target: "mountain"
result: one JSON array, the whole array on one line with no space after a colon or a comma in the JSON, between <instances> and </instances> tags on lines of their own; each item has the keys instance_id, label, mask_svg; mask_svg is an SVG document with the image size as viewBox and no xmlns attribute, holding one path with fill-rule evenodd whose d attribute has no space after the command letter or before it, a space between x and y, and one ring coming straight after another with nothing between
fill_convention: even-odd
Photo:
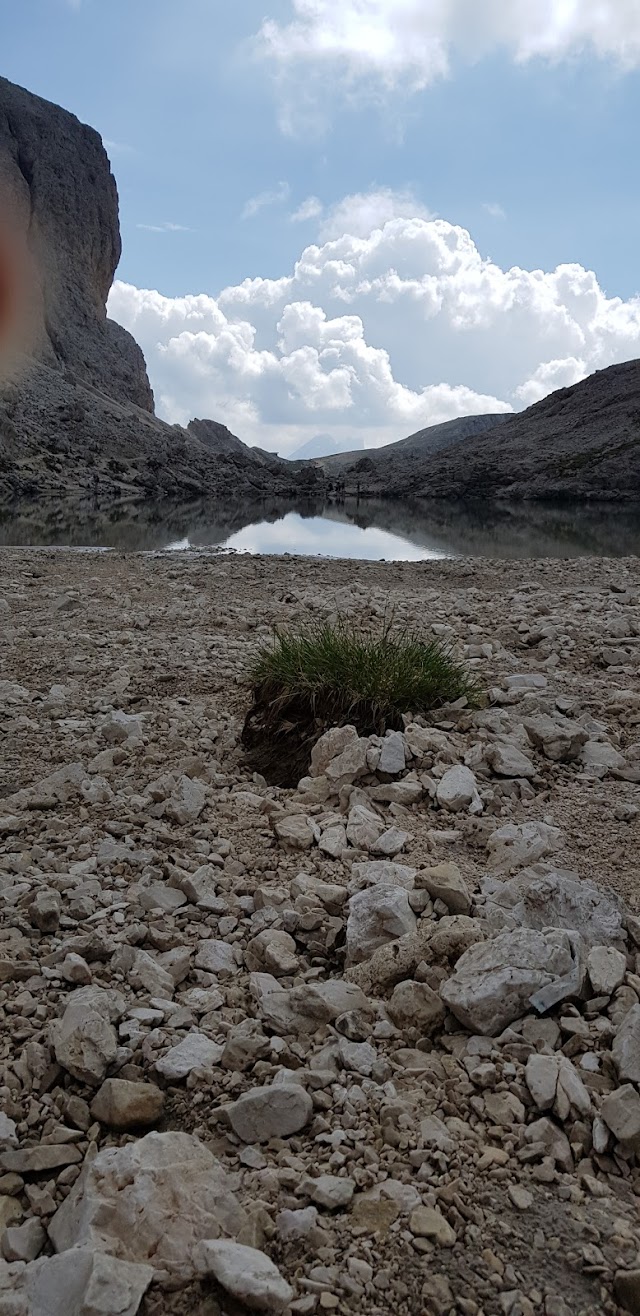
<instances>
[{"instance_id":1,"label":"mountain","mask_svg":"<svg viewBox=\"0 0 640 1316\"><path fill-rule=\"evenodd\" d=\"M374 461L363 471L357 461L343 476L347 490L360 486L360 492L403 498L483 499L489 497L545 499L640 500L640 360L632 360L597 372L573 386L561 389L524 411L500 419L498 425L452 446L402 455L397 446L380 452L389 454L387 460Z\"/></svg>"},{"instance_id":2,"label":"mountain","mask_svg":"<svg viewBox=\"0 0 640 1316\"><path fill-rule=\"evenodd\" d=\"M320 458L319 463L327 474L333 477L364 461L385 469L390 462L395 463L399 458L423 458L428 454L445 449L499 425L508 418L509 412L462 417L423 429L400 441L376 448L349 451Z\"/></svg>"},{"instance_id":3,"label":"mountain","mask_svg":"<svg viewBox=\"0 0 640 1316\"><path fill-rule=\"evenodd\" d=\"M0 284L10 285L0 301L0 322L4 308L15 306L10 342L4 336L0 393L0 498L43 497L52 494L83 498L112 495L128 499L151 495L294 496L322 487L322 474L312 468L298 468L244 444L217 422L195 421L187 430L158 420L142 351L131 335L107 316L106 303L121 253L117 187L99 134L69 113L0 77L0 186L2 198L4 247L0 251Z\"/></svg>"},{"instance_id":4,"label":"mountain","mask_svg":"<svg viewBox=\"0 0 640 1316\"><path fill-rule=\"evenodd\" d=\"M326 457L345 451L341 440L332 438L330 434L318 434L304 444L291 455L290 460L308 460Z\"/></svg>"}]
</instances>

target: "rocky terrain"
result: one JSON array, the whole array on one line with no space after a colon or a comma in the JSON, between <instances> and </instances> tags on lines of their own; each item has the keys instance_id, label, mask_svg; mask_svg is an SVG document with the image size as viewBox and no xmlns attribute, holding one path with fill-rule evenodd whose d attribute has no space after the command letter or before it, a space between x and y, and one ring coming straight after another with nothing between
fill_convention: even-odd
<instances>
[{"instance_id":1,"label":"rocky terrain","mask_svg":"<svg viewBox=\"0 0 640 1316\"><path fill-rule=\"evenodd\" d=\"M157 419L143 355L133 337L106 315L106 303L121 253L116 184L100 136L67 112L0 78L0 181L4 264L14 271L13 341L0 343L0 501L66 495L71 505L96 496L129 499L153 495L229 497L299 494L322 485L321 472L299 469L247 446L214 421L196 421L186 430Z\"/></svg>"},{"instance_id":2,"label":"rocky terrain","mask_svg":"<svg viewBox=\"0 0 640 1316\"><path fill-rule=\"evenodd\" d=\"M422 460L437 452L444 451L455 445L472 439L488 430L496 428L509 418L508 414L498 413L463 417L425 428L404 439L383 448L372 448L333 454L315 460L330 477L340 477L347 469L356 466L360 471L371 468L358 466L359 462L373 463L376 471L389 471L391 463L408 458Z\"/></svg>"},{"instance_id":3,"label":"rocky terrain","mask_svg":"<svg viewBox=\"0 0 640 1316\"><path fill-rule=\"evenodd\" d=\"M363 463L361 453L348 469L339 468L338 475L348 494L358 489L361 494L399 498L433 498L483 501L488 498L637 501L640 497L640 361L632 361L597 372L578 384L557 391L523 412L501 418L498 427L447 445L415 447L412 439L369 453ZM321 462L329 474L340 459L331 457ZM432 434L448 429L440 426Z\"/></svg>"},{"instance_id":4,"label":"rocky terrain","mask_svg":"<svg viewBox=\"0 0 640 1316\"><path fill-rule=\"evenodd\" d=\"M0 1314L8 1316L65 1316L72 1310L109 1316L239 1316L244 1312L389 1316L593 1316L640 1311L640 899L637 858L640 800L640 588L636 561L357 563L286 559L101 554L3 550L0 640ZM397 618L449 638L486 690L486 706L445 708L427 722L407 713L405 731L363 741L345 727L319 742L297 790L272 789L248 772L238 741L247 704L246 664L275 624L348 614L365 626L383 617L392 597Z\"/></svg>"}]
</instances>

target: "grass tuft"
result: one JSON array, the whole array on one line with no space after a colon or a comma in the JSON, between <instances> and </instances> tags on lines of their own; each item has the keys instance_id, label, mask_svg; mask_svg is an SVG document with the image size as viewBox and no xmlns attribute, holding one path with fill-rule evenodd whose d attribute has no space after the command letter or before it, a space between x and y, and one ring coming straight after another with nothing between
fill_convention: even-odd
<instances>
[{"instance_id":1,"label":"grass tuft","mask_svg":"<svg viewBox=\"0 0 640 1316\"><path fill-rule=\"evenodd\" d=\"M255 700L245 722L243 741L256 766L273 784L292 785L304 774L314 742L330 727L353 723L360 735L381 734L390 729L401 729L403 714L423 715L463 696L474 703L479 692L467 668L455 658L449 645L436 640L426 640L416 631L400 628L386 620L377 631L360 632L344 619L334 624L325 623L305 629L276 631L271 645L263 647L248 674Z\"/></svg>"}]
</instances>

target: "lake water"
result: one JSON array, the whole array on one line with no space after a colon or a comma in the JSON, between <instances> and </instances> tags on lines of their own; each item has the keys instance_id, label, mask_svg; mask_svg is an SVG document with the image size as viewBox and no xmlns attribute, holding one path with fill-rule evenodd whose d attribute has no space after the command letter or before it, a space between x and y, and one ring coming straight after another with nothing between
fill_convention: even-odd
<instances>
[{"instance_id":1,"label":"lake water","mask_svg":"<svg viewBox=\"0 0 640 1316\"><path fill-rule=\"evenodd\" d=\"M148 503L130 506L121 503L81 510L60 503L48 506L27 504L0 511L0 546L34 545L157 551L213 550L246 553L297 554L375 560L419 560L477 556L511 559L535 557L622 556L640 554L640 506L612 505L562 507L539 504L486 504L469 506L449 503L420 504L373 500L335 504L264 501L257 503L213 504L200 500L188 504Z\"/></svg>"}]
</instances>

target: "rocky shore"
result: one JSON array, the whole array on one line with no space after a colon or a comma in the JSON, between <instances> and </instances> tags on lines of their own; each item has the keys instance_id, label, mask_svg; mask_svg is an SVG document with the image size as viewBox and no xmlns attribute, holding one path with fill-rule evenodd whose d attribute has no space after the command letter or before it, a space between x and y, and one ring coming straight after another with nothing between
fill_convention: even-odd
<instances>
[{"instance_id":1,"label":"rocky shore","mask_svg":"<svg viewBox=\"0 0 640 1316\"><path fill-rule=\"evenodd\" d=\"M0 1316L65 1316L71 1309L123 1316L206 1316L253 1311L381 1316L595 1316L640 1311L640 890L637 861L640 803L640 584L637 560L391 563L3 549L0 613ZM379 741L342 729L323 738L297 791L272 788L248 772L240 746L248 661L275 624L306 622L343 612L370 626L392 606L397 619L450 639L486 691L486 707L451 707Z\"/></svg>"}]
</instances>

